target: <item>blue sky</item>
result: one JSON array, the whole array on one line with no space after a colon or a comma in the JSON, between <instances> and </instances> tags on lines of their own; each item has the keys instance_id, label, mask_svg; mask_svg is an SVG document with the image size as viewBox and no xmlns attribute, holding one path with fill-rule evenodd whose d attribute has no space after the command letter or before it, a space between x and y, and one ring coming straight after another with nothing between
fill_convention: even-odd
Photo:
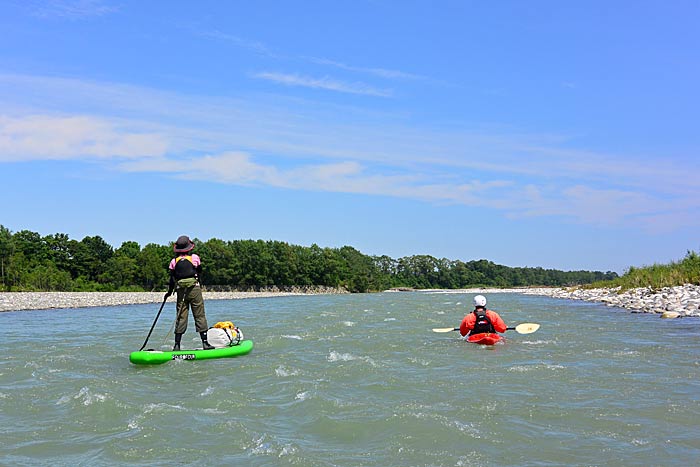
<instances>
[{"instance_id":1,"label":"blue sky","mask_svg":"<svg viewBox=\"0 0 700 467\"><path fill-rule=\"evenodd\" d=\"M244 1L0 1L0 166L5 194L0 223L14 232L26 229L42 234L65 233L75 239L97 234L117 248L123 241L166 244L183 234L199 238L279 240L295 244L328 247L352 246L366 254L399 257L420 254L466 261L484 258L503 265L624 272L625 268L681 259L688 250L700 250L700 96L696 89L700 80L700 3L693 1L498 1Z\"/></svg>"}]
</instances>

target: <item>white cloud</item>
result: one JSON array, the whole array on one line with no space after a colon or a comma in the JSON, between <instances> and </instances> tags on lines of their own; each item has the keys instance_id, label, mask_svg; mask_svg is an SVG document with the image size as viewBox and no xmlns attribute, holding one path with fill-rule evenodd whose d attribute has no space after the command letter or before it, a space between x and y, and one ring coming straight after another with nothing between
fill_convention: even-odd
<instances>
[{"instance_id":1,"label":"white cloud","mask_svg":"<svg viewBox=\"0 0 700 467\"><path fill-rule=\"evenodd\" d=\"M520 187L510 181L499 180L485 181L474 180L464 183L435 182L433 178L414 173L385 174L354 161L346 161L334 163L299 165L284 169L274 165L257 163L250 154L242 152L228 152L178 160L164 160L158 159L124 162L118 166L122 170L133 172L154 172L169 173L179 178L249 186L267 186L297 190L388 196L431 202L489 207L503 210L524 209L522 202L513 201L521 199Z\"/></svg>"},{"instance_id":2,"label":"white cloud","mask_svg":"<svg viewBox=\"0 0 700 467\"><path fill-rule=\"evenodd\" d=\"M190 161L186 173L182 175L188 178L218 181L218 182L248 185L252 184L277 185L277 168L270 166L265 166L252 162L249 155L241 152L229 152L219 155L207 155Z\"/></svg>"},{"instance_id":3,"label":"white cloud","mask_svg":"<svg viewBox=\"0 0 700 467\"><path fill-rule=\"evenodd\" d=\"M468 205L493 209L515 217L554 216L588 224L622 225L648 228L659 218L669 227L696 225L700 192L697 161L664 157L616 155L573 148L566 135L530 134L500 129L475 129L462 126L420 125L398 115L284 97L249 96L237 98L175 94L141 87L75 80L0 74L0 106L7 115L0 118L0 161L19 160L98 158L119 157L114 166L125 171L146 171L234 184L399 197L434 203ZM28 109L26 99L17 104L13 96L32 96L34 105ZM79 106L74 116L64 114L77 102Z\"/></svg>"},{"instance_id":4,"label":"white cloud","mask_svg":"<svg viewBox=\"0 0 700 467\"><path fill-rule=\"evenodd\" d=\"M254 77L290 86L298 86L310 88L321 89L345 93L383 97L392 97L392 91L387 89L378 89L363 83L348 83L332 79L328 77L316 78L294 74L290 74L271 72L261 72L253 75Z\"/></svg>"},{"instance_id":5,"label":"white cloud","mask_svg":"<svg viewBox=\"0 0 700 467\"><path fill-rule=\"evenodd\" d=\"M167 148L167 143L160 135L130 131L104 119L86 116L62 116L34 115L33 116L15 117L0 116L0 161L19 161L49 159L67 159L121 157L133 158L157 156L164 154Z\"/></svg>"}]
</instances>

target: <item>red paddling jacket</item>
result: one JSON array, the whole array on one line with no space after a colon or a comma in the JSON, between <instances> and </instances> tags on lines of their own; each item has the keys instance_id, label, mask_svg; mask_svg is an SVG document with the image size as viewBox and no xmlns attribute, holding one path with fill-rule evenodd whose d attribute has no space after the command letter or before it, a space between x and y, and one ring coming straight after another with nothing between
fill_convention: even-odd
<instances>
[{"instance_id":1,"label":"red paddling jacket","mask_svg":"<svg viewBox=\"0 0 700 467\"><path fill-rule=\"evenodd\" d=\"M479 307L472 312L465 316L460 325L460 335L465 336L472 331L476 331L472 334L487 332L498 332L502 333L506 331L507 327L506 325L499 315L494 311ZM477 315L480 311L485 314L485 319L477 323Z\"/></svg>"}]
</instances>

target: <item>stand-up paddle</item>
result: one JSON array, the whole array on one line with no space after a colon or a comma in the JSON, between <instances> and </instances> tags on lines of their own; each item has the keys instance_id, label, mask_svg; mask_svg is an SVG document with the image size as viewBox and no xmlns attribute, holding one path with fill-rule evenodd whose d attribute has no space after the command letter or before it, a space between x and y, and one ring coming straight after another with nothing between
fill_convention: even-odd
<instances>
[{"instance_id":1,"label":"stand-up paddle","mask_svg":"<svg viewBox=\"0 0 700 467\"><path fill-rule=\"evenodd\" d=\"M144 343L143 344L139 351L141 351L145 348L154 328L160 315L165 304L167 300L168 296L165 296L163 301L153 323Z\"/></svg>"},{"instance_id":2,"label":"stand-up paddle","mask_svg":"<svg viewBox=\"0 0 700 467\"><path fill-rule=\"evenodd\" d=\"M507 330L514 330L520 334L528 334L536 332L539 328L541 324L533 323L523 323L513 327L508 327ZM459 328L433 328L432 330L433 332L442 333L457 331L459 331Z\"/></svg>"}]
</instances>

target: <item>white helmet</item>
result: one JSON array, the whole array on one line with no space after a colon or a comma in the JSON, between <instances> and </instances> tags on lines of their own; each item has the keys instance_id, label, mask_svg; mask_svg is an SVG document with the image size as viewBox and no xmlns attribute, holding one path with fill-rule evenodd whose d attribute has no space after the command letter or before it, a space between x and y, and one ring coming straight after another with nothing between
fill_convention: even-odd
<instances>
[{"instance_id":1,"label":"white helmet","mask_svg":"<svg viewBox=\"0 0 700 467\"><path fill-rule=\"evenodd\" d=\"M482 295L476 295L473 300L476 307L485 307L486 305L486 298Z\"/></svg>"}]
</instances>

